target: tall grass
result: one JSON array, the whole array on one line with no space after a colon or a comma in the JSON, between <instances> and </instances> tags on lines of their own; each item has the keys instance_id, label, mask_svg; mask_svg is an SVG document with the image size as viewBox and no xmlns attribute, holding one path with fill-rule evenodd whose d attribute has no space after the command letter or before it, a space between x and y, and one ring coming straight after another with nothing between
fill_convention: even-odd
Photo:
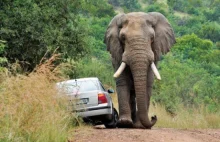
<instances>
[{"instance_id":1,"label":"tall grass","mask_svg":"<svg viewBox=\"0 0 220 142\"><path fill-rule=\"evenodd\" d=\"M41 65L37 67L35 71L29 74L28 76L20 75L8 77L4 77L4 80L0 84L0 141L6 142L13 141L18 142L22 141L49 142L58 142L67 141L68 135L68 131L71 125L72 121L72 117L66 110L66 98L59 96L55 88L55 82L60 80L58 73L58 69L51 66L52 59Z\"/></svg>"},{"instance_id":2,"label":"tall grass","mask_svg":"<svg viewBox=\"0 0 220 142\"><path fill-rule=\"evenodd\" d=\"M155 104L150 106L150 115L156 114L158 118L158 122L156 123L156 127L165 127L172 128L191 129L195 129L200 128L198 129L213 128L220 128L220 112L214 113L210 113L202 104L200 107L196 108L187 108L180 104L179 104L178 108L179 108L176 114L171 114L167 112L164 106L157 104Z\"/></svg>"}]
</instances>

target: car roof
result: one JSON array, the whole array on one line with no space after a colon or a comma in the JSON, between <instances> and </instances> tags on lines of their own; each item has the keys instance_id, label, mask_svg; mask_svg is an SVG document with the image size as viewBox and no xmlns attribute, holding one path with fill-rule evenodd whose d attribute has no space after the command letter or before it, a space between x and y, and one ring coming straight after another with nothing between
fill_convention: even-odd
<instances>
[{"instance_id":1,"label":"car roof","mask_svg":"<svg viewBox=\"0 0 220 142\"><path fill-rule=\"evenodd\" d=\"M76 79L77 81L87 81L87 80L100 80L97 77L89 77L89 78L79 78L79 79ZM75 80L75 79L74 79Z\"/></svg>"},{"instance_id":2,"label":"car roof","mask_svg":"<svg viewBox=\"0 0 220 142\"><path fill-rule=\"evenodd\" d=\"M60 82L58 82L62 84L63 83L69 83L77 81L96 81L100 80L96 77L87 77L89 78L84 78L72 79Z\"/></svg>"}]
</instances>

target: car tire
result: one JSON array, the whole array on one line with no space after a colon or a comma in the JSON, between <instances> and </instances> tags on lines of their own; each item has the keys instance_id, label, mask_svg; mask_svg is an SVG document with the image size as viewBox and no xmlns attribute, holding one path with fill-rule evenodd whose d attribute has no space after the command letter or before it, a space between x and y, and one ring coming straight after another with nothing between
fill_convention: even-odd
<instances>
[{"instance_id":1,"label":"car tire","mask_svg":"<svg viewBox=\"0 0 220 142\"><path fill-rule=\"evenodd\" d=\"M107 123L104 123L105 127L108 128L116 128L118 119L119 119L119 116L117 111L114 107L113 110L113 115L112 113L113 117L111 118L113 118L111 122Z\"/></svg>"}]
</instances>

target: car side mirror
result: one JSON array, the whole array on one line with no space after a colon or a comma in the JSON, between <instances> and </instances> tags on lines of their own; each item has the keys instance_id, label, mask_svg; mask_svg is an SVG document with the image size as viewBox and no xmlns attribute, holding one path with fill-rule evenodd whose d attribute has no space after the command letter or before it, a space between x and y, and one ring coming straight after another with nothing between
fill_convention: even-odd
<instances>
[{"instance_id":1,"label":"car side mirror","mask_svg":"<svg viewBox=\"0 0 220 142\"><path fill-rule=\"evenodd\" d=\"M115 92L114 91L113 89L108 89L108 93L110 94Z\"/></svg>"}]
</instances>

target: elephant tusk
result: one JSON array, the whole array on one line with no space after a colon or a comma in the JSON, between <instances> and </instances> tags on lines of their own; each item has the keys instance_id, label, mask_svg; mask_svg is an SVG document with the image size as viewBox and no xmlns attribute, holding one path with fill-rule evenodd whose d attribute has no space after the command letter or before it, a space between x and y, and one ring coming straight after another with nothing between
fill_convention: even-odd
<instances>
[{"instance_id":1,"label":"elephant tusk","mask_svg":"<svg viewBox=\"0 0 220 142\"><path fill-rule=\"evenodd\" d=\"M125 69L126 65L123 61L120 66L113 76L114 78L118 78L123 71Z\"/></svg>"},{"instance_id":2,"label":"elephant tusk","mask_svg":"<svg viewBox=\"0 0 220 142\"><path fill-rule=\"evenodd\" d=\"M157 69L154 63L154 61L151 65L151 67L153 71L153 72L158 80L161 80L161 77L158 70Z\"/></svg>"}]
</instances>

